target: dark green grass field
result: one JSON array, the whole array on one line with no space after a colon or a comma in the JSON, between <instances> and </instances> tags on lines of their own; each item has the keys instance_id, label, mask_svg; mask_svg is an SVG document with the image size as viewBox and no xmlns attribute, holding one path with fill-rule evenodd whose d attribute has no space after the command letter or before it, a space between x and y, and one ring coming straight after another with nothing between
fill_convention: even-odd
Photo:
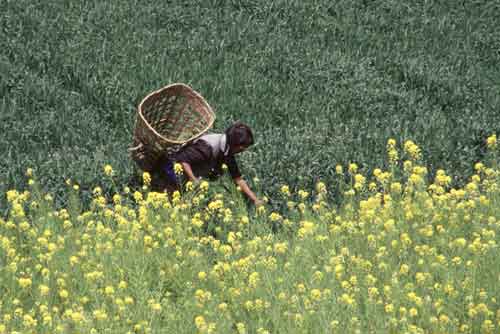
<instances>
[{"instance_id":1,"label":"dark green grass field","mask_svg":"<svg viewBox=\"0 0 500 334\"><path fill-rule=\"evenodd\" d=\"M365 173L384 165L386 140L393 136L399 143L410 138L423 148L424 160L432 169L445 168L460 184L470 175L474 163L482 158L485 136L500 132L500 3L496 0L482 1L256 1L47 1L1 0L0 10L0 192L24 186L26 167L33 167L46 189L59 194L67 177L79 183L84 192L101 182L103 164L111 164L117 172L117 183L127 184L135 172L127 151L131 141L137 104L147 93L174 82L186 82L203 95L218 114L214 130L221 130L238 118L254 127L257 144L238 159L247 178L259 177L270 195L284 182L296 188L309 186L318 179L333 180L335 165L356 162Z\"/></svg>"}]
</instances>

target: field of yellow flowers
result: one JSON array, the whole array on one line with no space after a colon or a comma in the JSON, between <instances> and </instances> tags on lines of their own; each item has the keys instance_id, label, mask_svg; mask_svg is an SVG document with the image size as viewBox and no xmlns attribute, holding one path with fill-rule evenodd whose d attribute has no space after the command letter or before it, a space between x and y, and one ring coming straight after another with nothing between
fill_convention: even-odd
<instances>
[{"instance_id":1,"label":"field of yellow flowers","mask_svg":"<svg viewBox=\"0 0 500 334\"><path fill-rule=\"evenodd\" d=\"M394 140L388 140L388 170L375 169L372 176L360 174L355 163L336 167L344 197L340 207L327 202L328 185L318 182L315 189L293 192L285 184L280 190L284 211L274 212L266 205L250 211L238 193L223 192L211 183L187 184L181 193L172 196L148 191L149 174L144 174L144 187L141 191L119 190L109 198L96 186L91 207L82 209L78 185L68 180L68 207L55 209L51 193L42 193L32 170L27 171L29 190L8 190L9 214L0 220L0 333L388 333L500 333L500 182L497 139L494 135L487 139L489 159L474 166L474 175L462 189L451 188L451 177L441 170L429 181L427 168L419 164L421 149L409 140L399 150ZM104 173L112 183L113 168L106 165Z\"/></svg>"}]
</instances>

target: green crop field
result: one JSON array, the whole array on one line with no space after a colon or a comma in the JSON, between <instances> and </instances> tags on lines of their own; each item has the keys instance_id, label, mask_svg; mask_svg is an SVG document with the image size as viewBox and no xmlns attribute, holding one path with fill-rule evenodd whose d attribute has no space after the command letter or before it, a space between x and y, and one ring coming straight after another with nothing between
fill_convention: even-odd
<instances>
[{"instance_id":1,"label":"green crop field","mask_svg":"<svg viewBox=\"0 0 500 334\"><path fill-rule=\"evenodd\" d=\"M97 333L129 334L192 333L272 334L276 333L415 334L433 333L496 334L500 329L500 143L500 2L496 0L451 0L221 1L120 1L4 0L0 2L0 291L0 334ZM265 204L256 207L245 201L227 175L214 182L187 183L172 196L150 191L150 175L137 169L129 155L138 103L149 93L174 82L186 83L202 94L217 114L213 131L223 131L237 119L252 126L256 144L237 157L242 174Z\"/></svg>"},{"instance_id":2,"label":"green crop field","mask_svg":"<svg viewBox=\"0 0 500 334\"><path fill-rule=\"evenodd\" d=\"M496 1L247 1L165 1L161 2L109 1L104 2L10 1L0 2L0 149L0 188L2 192L22 183L22 173L28 167L35 167L47 188L61 188L65 178L72 178L86 188L99 181L99 172L107 162L114 166L124 183L135 173L126 149L131 145L136 108L140 100L150 92L173 82L186 82L203 95L218 114L214 130L222 130L237 118L252 125L258 144L240 158L243 171L250 179L256 176L265 182L269 194L275 193L278 185L287 182L295 186L310 185L317 179L332 180L334 165L355 162L368 172L382 163L386 140L393 136L400 142L409 138L420 144L433 174L437 167L450 171L459 182L464 180L472 165L483 156L482 140L489 134L500 131L500 4Z\"/></svg>"}]
</instances>

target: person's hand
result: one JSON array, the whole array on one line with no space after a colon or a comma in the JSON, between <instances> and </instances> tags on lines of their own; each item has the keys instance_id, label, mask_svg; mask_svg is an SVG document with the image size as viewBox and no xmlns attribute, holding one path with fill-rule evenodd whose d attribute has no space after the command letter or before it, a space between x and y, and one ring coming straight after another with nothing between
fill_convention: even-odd
<instances>
[{"instance_id":1,"label":"person's hand","mask_svg":"<svg viewBox=\"0 0 500 334\"><path fill-rule=\"evenodd\" d=\"M264 201L260 199L256 199L254 202L255 206L258 207L264 205L265 203Z\"/></svg>"}]
</instances>

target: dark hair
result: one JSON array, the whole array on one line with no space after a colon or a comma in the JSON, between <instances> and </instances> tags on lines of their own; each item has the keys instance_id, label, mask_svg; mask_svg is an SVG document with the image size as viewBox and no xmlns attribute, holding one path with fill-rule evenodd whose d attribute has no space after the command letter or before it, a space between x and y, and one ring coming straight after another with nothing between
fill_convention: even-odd
<instances>
[{"instance_id":1,"label":"dark hair","mask_svg":"<svg viewBox=\"0 0 500 334\"><path fill-rule=\"evenodd\" d=\"M254 144L253 134L251 128L247 125L239 121L237 121L226 130L225 132L227 136L228 145L230 150L234 147L242 145L242 146L247 147Z\"/></svg>"}]
</instances>

